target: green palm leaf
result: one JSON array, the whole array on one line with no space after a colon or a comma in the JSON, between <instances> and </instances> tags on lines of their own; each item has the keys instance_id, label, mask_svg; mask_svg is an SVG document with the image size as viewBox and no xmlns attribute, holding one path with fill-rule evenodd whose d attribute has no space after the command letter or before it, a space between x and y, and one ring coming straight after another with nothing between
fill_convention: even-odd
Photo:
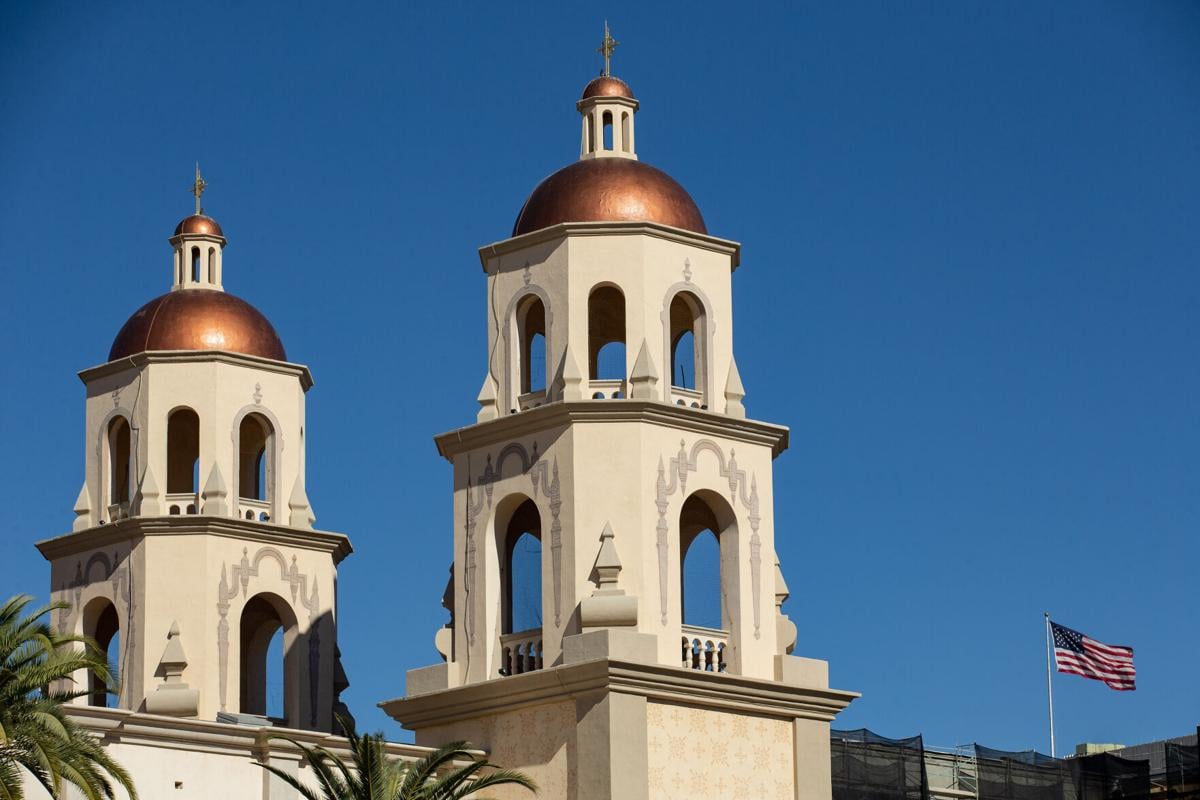
<instances>
[{"instance_id":1,"label":"green palm leaf","mask_svg":"<svg viewBox=\"0 0 1200 800\"><path fill-rule=\"evenodd\" d=\"M517 771L502 769L474 755L463 742L455 742L436 749L417 761L409 762L388 758L383 733L358 735L349 720L338 718L342 728L347 732L349 759L345 759L323 747L307 745L284 736L276 737L287 740L303 752L313 772L315 786L305 785L296 776L268 764L258 764L302 795L303 800L462 800L469 796L477 800L486 800L478 792L494 786L520 785L536 793L536 785L531 778Z\"/></svg>"},{"instance_id":2,"label":"green palm leaf","mask_svg":"<svg viewBox=\"0 0 1200 800\"><path fill-rule=\"evenodd\" d=\"M43 618L66 605L59 602L28 611L32 598L23 595L11 598L0 606L0 800L25 800L23 781L27 772L53 797L61 797L65 783L74 786L87 800L115 800L117 785L133 800L138 799L131 777L95 739L66 714L64 705L86 692L45 688L72 684L74 674L84 669L108 684L113 680L104 655L90 638L56 632Z\"/></svg>"}]
</instances>

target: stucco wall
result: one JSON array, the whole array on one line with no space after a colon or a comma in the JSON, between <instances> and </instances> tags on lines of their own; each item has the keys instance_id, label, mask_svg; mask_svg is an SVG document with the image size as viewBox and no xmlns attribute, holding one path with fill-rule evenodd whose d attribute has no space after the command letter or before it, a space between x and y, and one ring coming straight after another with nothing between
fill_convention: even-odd
<instances>
[{"instance_id":1,"label":"stucco wall","mask_svg":"<svg viewBox=\"0 0 1200 800\"><path fill-rule=\"evenodd\" d=\"M735 797L762 800L792 800L795 796L793 757L793 724L789 721L742 715L684 706L651 702L647 705L649 793L651 800L702 797Z\"/></svg>"}]
</instances>

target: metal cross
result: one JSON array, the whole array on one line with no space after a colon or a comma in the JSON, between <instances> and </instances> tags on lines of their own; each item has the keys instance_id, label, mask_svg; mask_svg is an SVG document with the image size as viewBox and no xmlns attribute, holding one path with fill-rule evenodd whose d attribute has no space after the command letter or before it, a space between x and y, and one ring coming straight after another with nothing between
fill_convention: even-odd
<instances>
[{"instance_id":1,"label":"metal cross","mask_svg":"<svg viewBox=\"0 0 1200 800\"><path fill-rule=\"evenodd\" d=\"M196 168L194 183L189 191L195 196L195 214L200 215L202 210L201 207L201 194L205 191L207 184L201 176L200 168L197 161Z\"/></svg>"},{"instance_id":2,"label":"metal cross","mask_svg":"<svg viewBox=\"0 0 1200 800\"><path fill-rule=\"evenodd\" d=\"M604 66L602 75L606 77L611 76L611 59L612 55L619 43L611 35L607 21L605 21L605 29L604 38L601 46L598 50L604 57Z\"/></svg>"}]
</instances>

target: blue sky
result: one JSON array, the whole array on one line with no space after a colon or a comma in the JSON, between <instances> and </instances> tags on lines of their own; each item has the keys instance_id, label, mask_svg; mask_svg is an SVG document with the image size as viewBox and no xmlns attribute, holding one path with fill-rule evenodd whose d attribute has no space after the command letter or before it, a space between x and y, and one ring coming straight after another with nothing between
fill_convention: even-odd
<instances>
[{"instance_id":1,"label":"blue sky","mask_svg":"<svg viewBox=\"0 0 1200 800\"><path fill-rule=\"evenodd\" d=\"M599 66L595 51L606 14L620 43L613 67L639 95L638 153L690 189L714 234L744 242L743 265L734 276L736 347L751 416L792 426L792 448L777 463L776 531L802 654L830 659L833 685L864 693L838 723L945 745L976 740L999 748L1047 747L1042 611L1099 639L1136 647L1140 689L1124 694L1069 675L1055 678L1059 741L1139 741L1189 732L1200 718L1197 566L1200 562L1200 276L1200 5L1180 3L844 3L767 6L610 4L604 8L550 4L4 4L0 9L0 257L3 274L5 458L0 459L0 593L46 593L48 571L32 542L68 531L82 471L83 390L74 372L101 361L125 317L170 285L169 233L191 205L186 190L198 159L211 185L204 204L227 231L226 286L264 311L318 383L309 396L308 488L322 527L349 533L358 551L340 570L340 639L352 685L346 697L363 724L401 735L373 704L401 693L405 669L430 663L451 539L450 475L430 436L472 422L485 356L485 288L475 248L505 237L529 189L577 155L577 93Z\"/></svg>"}]
</instances>

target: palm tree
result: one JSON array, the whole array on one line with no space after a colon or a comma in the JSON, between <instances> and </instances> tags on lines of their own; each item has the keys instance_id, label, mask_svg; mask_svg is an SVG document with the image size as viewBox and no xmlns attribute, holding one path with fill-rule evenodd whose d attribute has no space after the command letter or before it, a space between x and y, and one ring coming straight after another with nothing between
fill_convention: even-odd
<instances>
[{"instance_id":1,"label":"palm tree","mask_svg":"<svg viewBox=\"0 0 1200 800\"><path fill-rule=\"evenodd\" d=\"M28 771L54 798L60 797L65 783L75 786L87 800L115 799L114 781L134 800L138 797L129 774L109 756L97 740L66 715L64 705L88 692L47 688L53 686L71 686L74 673L87 669L106 682L112 681L104 653L88 638L55 632L44 619L50 612L67 607L62 603L54 603L27 614L26 609L33 598L21 594L0 605L0 800L22 800L24 796L23 771Z\"/></svg>"},{"instance_id":2,"label":"palm tree","mask_svg":"<svg viewBox=\"0 0 1200 800\"><path fill-rule=\"evenodd\" d=\"M383 733L357 735L348 719L338 719L349 740L350 758L349 763L323 747L306 745L287 737L281 737L302 749L312 767L319 790L302 784L295 776L267 764L259 764L293 788L306 800L460 800L494 786L515 784L536 792L536 784L527 776L514 770L500 769L470 752L462 741L448 744L431 752L419 761L408 762L387 758ZM467 766L454 768L455 761L470 761Z\"/></svg>"}]
</instances>

